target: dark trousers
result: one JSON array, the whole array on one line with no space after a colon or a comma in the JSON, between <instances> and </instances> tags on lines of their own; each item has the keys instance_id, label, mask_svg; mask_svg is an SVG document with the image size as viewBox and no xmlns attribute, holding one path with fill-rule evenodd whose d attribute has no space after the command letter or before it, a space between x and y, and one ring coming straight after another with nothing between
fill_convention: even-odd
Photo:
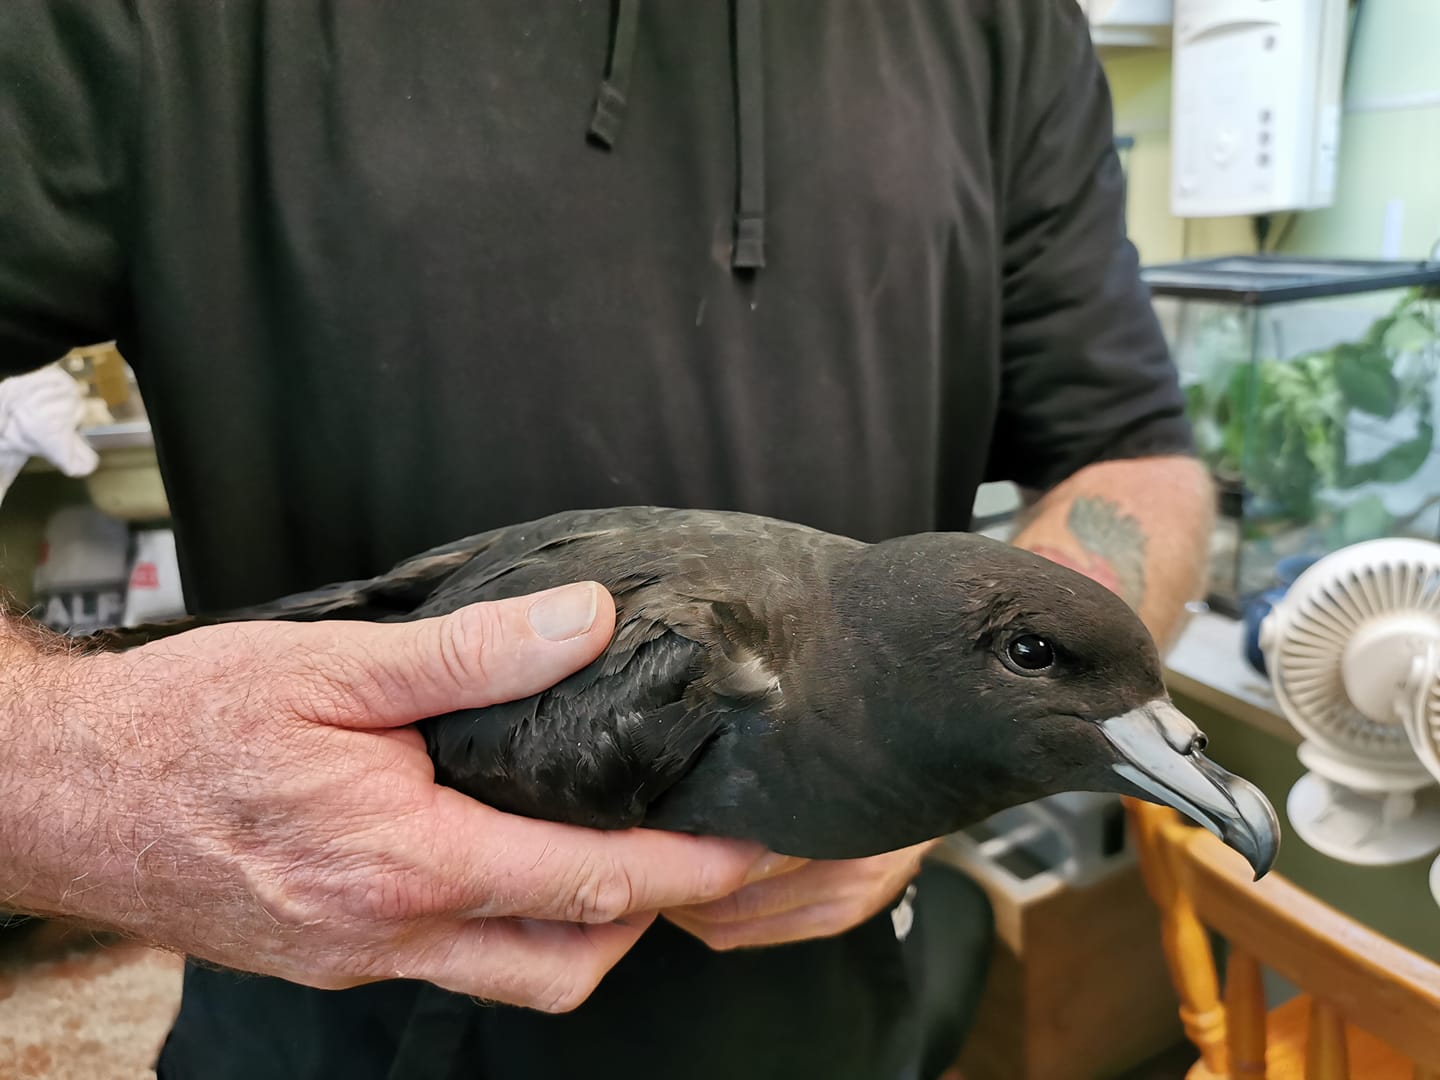
<instances>
[{"instance_id":1,"label":"dark trousers","mask_svg":"<svg viewBox=\"0 0 1440 1080\"><path fill-rule=\"evenodd\" d=\"M915 884L913 927L898 941L889 910L839 937L763 949L716 952L660 919L581 1007L563 1016L485 1004L414 982L389 982L343 991L318 991L277 980L188 966L179 1015L157 1061L158 1080L536 1080L792 1080L811 1076L837 1080L933 1080L957 1057L982 990L992 937L991 909L981 889L952 868L928 864Z\"/></svg>"}]
</instances>

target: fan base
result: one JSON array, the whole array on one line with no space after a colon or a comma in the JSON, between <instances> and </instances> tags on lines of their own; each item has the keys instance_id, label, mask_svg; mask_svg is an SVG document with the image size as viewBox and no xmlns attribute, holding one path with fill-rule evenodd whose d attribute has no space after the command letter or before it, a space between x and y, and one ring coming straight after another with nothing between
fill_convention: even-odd
<instances>
[{"instance_id":1,"label":"fan base","mask_svg":"<svg viewBox=\"0 0 1440 1080\"><path fill-rule=\"evenodd\" d=\"M1404 792L1389 797L1357 792L1308 772L1292 787L1286 804L1292 830L1309 846L1330 857L1349 864L1374 866L1399 864L1440 852L1440 810L1433 788L1416 792L1414 807L1407 813L1391 813L1387 821L1386 802L1388 797L1404 798ZM1432 883L1440 879L1432 874Z\"/></svg>"}]
</instances>

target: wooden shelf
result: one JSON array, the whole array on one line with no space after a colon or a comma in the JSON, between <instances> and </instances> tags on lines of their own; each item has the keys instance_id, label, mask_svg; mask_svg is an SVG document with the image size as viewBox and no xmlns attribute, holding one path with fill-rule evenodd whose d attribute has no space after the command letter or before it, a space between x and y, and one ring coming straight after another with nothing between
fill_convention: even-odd
<instances>
[{"instance_id":1,"label":"wooden shelf","mask_svg":"<svg viewBox=\"0 0 1440 1080\"><path fill-rule=\"evenodd\" d=\"M155 461L153 435L148 421L126 421L82 430L82 434L101 457L96 471L119 467L132 468ZM53 464L41 457L32 457L23 468L24 473L46 474L59 472Z\"/></svg>"},{"instance_id":2,"label":"wooden shelf","mask_svg":"<svg viewBox=\"0 0 1440 1080\"><path fill-rule=\"evenodd\" d=\"M153 435L149 422L145 420L116 422L99 427L84 429L82 433L88 442L98 451L114 449L154 449Z\"/></svg>"}]
</instances>

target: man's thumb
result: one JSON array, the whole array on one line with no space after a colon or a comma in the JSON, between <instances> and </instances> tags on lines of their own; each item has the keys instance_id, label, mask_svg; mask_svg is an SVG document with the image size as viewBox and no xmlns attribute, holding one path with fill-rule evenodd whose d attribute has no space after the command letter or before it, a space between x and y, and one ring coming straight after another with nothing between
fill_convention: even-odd
<instances>
[{"instance_id":1,"label":"man's thumb","mask_svg":"<svg viewBox=\"0 0 1440 1080\"><path fill-rule=\"evenodd\" d=\"M367 670L344 673L360 715L345 717L354 726L396 726L458 709L473 708L523 698L547 689L595 659L609 642L616 621L612 596L595 582L581 582L529 595L469 605L450 614L407 623L377 624L348 624L343 647L350 665L361 657Z\"/></svg>"}]
</instances>

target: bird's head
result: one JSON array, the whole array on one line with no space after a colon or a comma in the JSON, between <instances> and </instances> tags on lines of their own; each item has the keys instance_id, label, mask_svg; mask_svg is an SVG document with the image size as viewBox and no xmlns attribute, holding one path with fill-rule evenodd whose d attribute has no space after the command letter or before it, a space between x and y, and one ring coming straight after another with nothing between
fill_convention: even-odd
<instances>
[{"instance_id":1,"label":"bird's head","mask_svg":"<svg viewBox=\"0 0 1440 1080\"><path fill-rule=\"evenodd\" d=\"M1065 791L1108 791L1171 806L1210 830L1246 857L1258 877L1269 871L1279 848L1279 827L1273 807L1255 786L1221 768L1205 756L1206 736L1169 700L1155 643L1135 612L1115 594L1082 574L1001 542L960 534L933 534L874 545L863 558L873 566L860 574L869 602L889 609L889 618L876 620L873 605L864 622L900 630L870 643L882 671L901 676L876 694L911 731L894 745L927 758L936 798L943 790L968 799L967 786L981 785L976 804L982 806L988 793L1013 803Z\"/></svg>"}]
</instances>

